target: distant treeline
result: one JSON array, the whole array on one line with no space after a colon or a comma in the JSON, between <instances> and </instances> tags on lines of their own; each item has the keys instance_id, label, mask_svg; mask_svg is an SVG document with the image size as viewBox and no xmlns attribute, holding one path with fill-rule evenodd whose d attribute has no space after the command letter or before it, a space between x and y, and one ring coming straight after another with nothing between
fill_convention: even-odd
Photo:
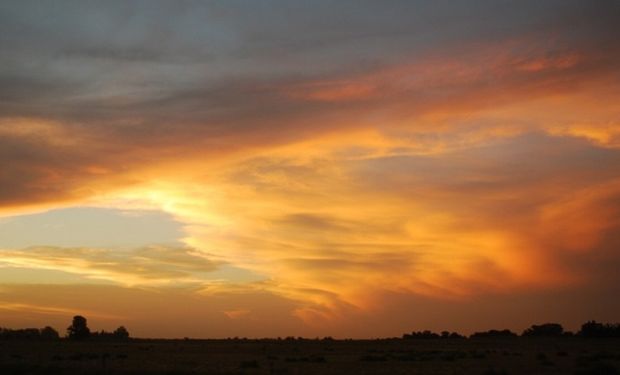
<instances>
[{"instance_id":1,"label":"distant treeline","mask_svg":"<svg viewBox=\"0 0 620 375\"><path fill-rule=\"evenodd\" d=\"M533 325L521 333L520 337L572 337L595 338L620 338L620 324L605 324L594 321L588 321L582 325L580 330L575 333L566 330L559 323L547 323L539 325ZM416 331L404 334L402 339L425 339L468 338L456 332L451 332L445 331L438 333L426 330L427 331ZM519 337L518 334L507 329L501 330L492 330L477 332L470 335L469 338L502 338Z\"/></svg>"},{"instance_id":2,"label":"distant treeline","mask_svg":"<svg viewBox=\"0 0 620 375\"><path fill-rule=\"evenodd\" d=\"M125 340L129 338L129 332L125 327L121 326L112 332L107 332L103 330L99 331L91 332L87 325L87 319L81 316L75 316L71 324L67 329L66 339L75 340ZM0 339L9 340L13 339L18 340L58 340L61 338L58 332L49 325L41 329L35 328L18 329L0 328Z\"/></svg>"},{"instance_id":3,"label":"distant treeline","mask_svg":"<svg viewBox=\"0 0 620 375\"><path fill-rule=\"evenodd\" d=\"M57 331L51 327L47 326L41 329L36 328L16 329L0 328L0 339L12 339L45 340L54 340L59 339L59 335Z\"/></svg>"},{"instance_id":4,"label":"distant treeline","mask_svg":"<svg viewBox=\"0 0 620 375\"><path fill-rule=\"evenodd\" d=\"M539 325L534 325L523 331L520 335L507 329L501 330L491 330L473 333L468 337L455 332L444 331L439 334L428 330L403 334L402 339L451 339L504 338L529 337L571 337L594 338L620 338L620 324L599 323L595 321L588 321L582 325L580 330L575 333L566 330L559 323L547 323ZM75 316L67 331L65 338L71 340L127 340L130 336L128 331L123 325L112 332L100 331L91 332L87 325L87 319L81 316ZM47 326L41 329L35 328L18 329L0 328L0 340L58 340L62 338L54 328ZM306 340L301 337L288 337L284 340ZM334 340L330 337L326 337L322 340ZM240 340L239 337L232 340Z\"/></svg>"}]
</instances>

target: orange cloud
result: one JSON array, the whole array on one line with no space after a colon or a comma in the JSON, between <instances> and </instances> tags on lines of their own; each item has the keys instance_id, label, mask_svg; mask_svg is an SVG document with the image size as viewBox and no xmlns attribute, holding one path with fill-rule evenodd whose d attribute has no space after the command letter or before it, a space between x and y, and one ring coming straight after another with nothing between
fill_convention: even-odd
<instances>
[{"instance_id":1,"label":"orange cloud","mask_svg":"<svg viewBox=\"0 0 620 375\"><path fill-rule=\"evenodd\" d=\"M297 86L292 88L285 89L291 97L303 100L312 100L330 102L341 102L355 100L362 100L371 98L377 94L377 88L370 84L356 81L351 82L343 81L337 82L313 82L309 84Z\"/></svg>"},{"instance_id":2,"label":"orange cloud","mask_svg":"<svg viewBox=\"0 0 620 375\"><path fill-rule=\"evenodd\" d=\"M617 149L618 90L607 87L616 80L617 55L600 56L569 48L555 51L528 47L532 41L519 39L500 43L477 44L348 74L327 74L304 79L287 78L266 84L246 81L204 91L197 90L164 100L168 107L145 103L143 118L124 107L112 119L92 118L90 128L71 121L33 119L7 120L0 124L0 195L3 215L80 204L108 207L160 209L184 224L186 248L172 254L169 249L147 248L140 251L73 249L4 250L4 265L66 271L125 285L165 286L177 283L190 283L208 297L231 291L231 284L207 281L196 274L224 263L262 275L265 281L234 285L235 290L277 296L293 306L286 311L309 322L337 321L353 311L374 310L385 295L400 294L430 297L440 300L461 300L488 293L517 293L530 288L558 288L589 282L571 262L575 253L599 253L608 235L618 227L617 183L620 160ZM235 305L217 311L234 320L256 310ZM209 99L219 104L212 110L185 105Z\"/></svg>"},{"instance_id":3,"label":"orange cloud","mask_svg":"<svg viewBox=\"0 0 620 375\"><path fill-rule=\"evenodd\" d=\"M538 72L546 70L555 69L567 69L575 66L582 60L579 55L573 53L561 56L550 58L541 58L525 61L517 65L517 69L529 72Z\"/></svg>"},{"instance_id":4,"label":"orange cloud","mask_svg":"<svg viewBox=\"0 0 620 375\"><path fill-rule=\"evenodd\" d=\"M250 310L244 309L238 309L234 310L230 310L224 311L224 314L230 319L234 319L232 320L243 318L248 316L251 312Z\"/></svg>"}]
</instances>

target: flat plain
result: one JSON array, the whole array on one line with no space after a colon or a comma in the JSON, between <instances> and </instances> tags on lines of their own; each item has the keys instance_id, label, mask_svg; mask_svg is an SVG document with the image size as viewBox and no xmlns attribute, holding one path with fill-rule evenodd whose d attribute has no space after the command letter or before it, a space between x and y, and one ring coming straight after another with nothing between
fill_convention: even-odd
<instances>
[{"instance_id":1,"label":"flat plain","mask_svg":"<svg viewBox=\"0 0 620 375\"><path fill-rule=\"evenodd\" d=\"M332 340L285 339L281 340L262 339L198 340L132 340L119 342L109 341L0 341L0 374L186 374L488 374L620 374L620 339L546 338L488 338L484 339L439 339Z\"/></svg>"}]
</instances>

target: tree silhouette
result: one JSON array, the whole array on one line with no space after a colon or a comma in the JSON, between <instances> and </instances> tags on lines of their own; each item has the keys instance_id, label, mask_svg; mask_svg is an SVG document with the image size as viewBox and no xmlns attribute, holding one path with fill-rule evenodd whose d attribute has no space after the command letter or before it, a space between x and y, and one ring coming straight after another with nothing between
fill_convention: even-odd
<instances>
[{"instance_id":1,"label":"tree silhouette","mask_svg":"<svg viewBox=\"0 0 620 375\"><path fill-rule=\"evenodd\" d=\"M87 320L82 316L77 315L73 317L72 325L67 328L67 332L68 338L77 340L89 338L90 334L90 330L87 326Z\"/></svg>"},{"instance_id":2,"label":"tree silhouette","mask_svg":"<svg viewBox=\"0 0 620 375\"><path fill-rule=\"evenodd\" d=\"M49 326L46 326L40 330L40 335L41 339L48 340L54 340L59 338L59 335L57 331L53 328Z\"/></svg>"},{"instance_id":3,"label":"tree silhouette","mask_svg":"<svg viewBox=\"0 0 620 375\"><path fill-rule=\"evenodd\" d=\"M129 337L129 333L127 329L123 326L120 326L113 332L114 338L119 339L128 339Z\"/></svg>"}]
</instances>

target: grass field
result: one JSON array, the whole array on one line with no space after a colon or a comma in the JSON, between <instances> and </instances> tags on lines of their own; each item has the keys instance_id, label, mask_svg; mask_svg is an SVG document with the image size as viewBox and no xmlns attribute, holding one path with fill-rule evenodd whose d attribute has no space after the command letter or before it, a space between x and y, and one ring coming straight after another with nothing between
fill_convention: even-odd
<instances>
[{"instance_id":1,"label":"grass field","mask_svg":"<svg viewBox=\"0 0 620 375\"><path fill-rule=\"evenodd\" d=\"M26 341L0 341L0 374L620 374L620 339L580 339L576 338L546 339L509 339L492 339L384 340L142 340L134 340L122 342Z\"/></svg>"}]
</instances>

